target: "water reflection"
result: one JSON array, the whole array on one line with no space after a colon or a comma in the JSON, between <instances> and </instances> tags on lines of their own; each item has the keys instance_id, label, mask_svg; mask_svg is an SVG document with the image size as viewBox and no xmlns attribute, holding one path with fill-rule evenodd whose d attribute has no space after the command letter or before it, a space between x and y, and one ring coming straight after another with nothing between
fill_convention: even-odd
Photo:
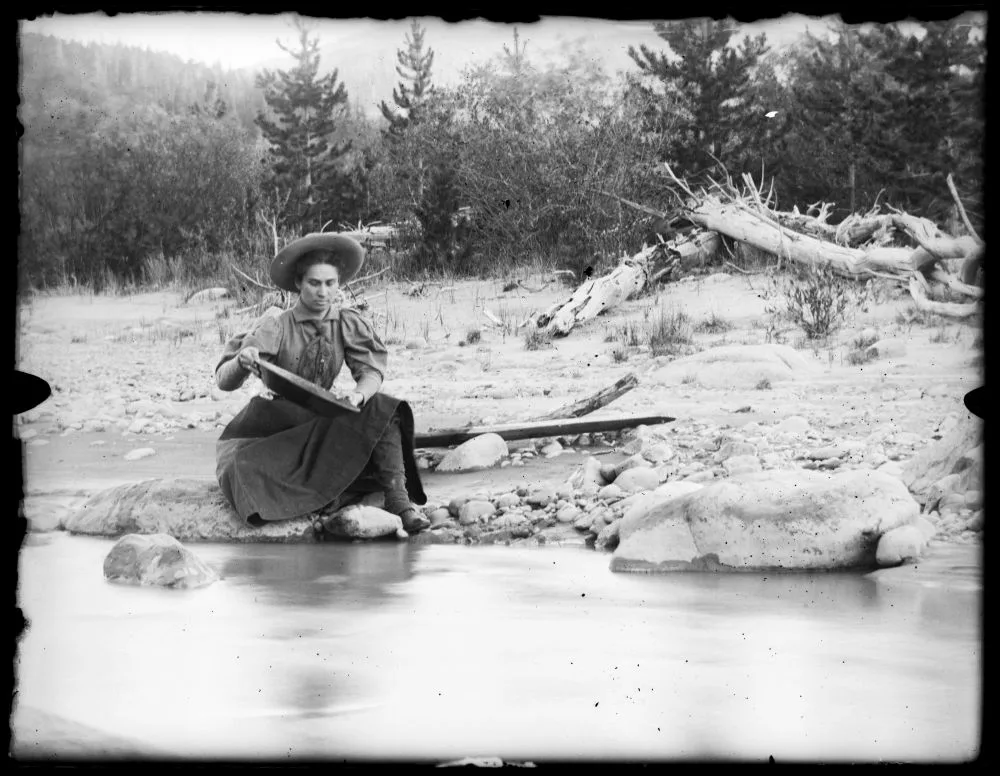
<instances>
[{"instance_id":1,"label":"water reflection","mask_svg":"<svg viewBox=\"0 0 1000 776\"><path fill-rule=\"evenodd\" d=\"M197 591L165 591L108 585L100 574L101 561L111 543L61 536L23 549L20 597L32 627L22 645L17 682L24 702L153 747L190 756L450 759L486 753L514 760L555 758L671 759L689 757L844 759L954 759L969 756L978 744L981 637L977 592L882 584L858 574L612 574L605 554L573 549L423 546L395 543L302 546L202 545L195 551L224 574L220 583Z\"/></svg>"},{"instance_id":2,"label":"water reflection","mask_svg":"<svg viewBox=\"0 0 1000 776\"><path fill-rule=\"evenodd\" d=\"M229 555L219 567L222 577L232 584L247 588L260 601L277 604L293 604L297 606L318 606L334 603L339 606L371 606L387 599L392 593L392 586L401 584L412 578L417 556L421 548L406 542L387 541L383 542L350 544L338 543L290 547L282 546L248 545L243 553Z\"/></svg>"}]
</instances>

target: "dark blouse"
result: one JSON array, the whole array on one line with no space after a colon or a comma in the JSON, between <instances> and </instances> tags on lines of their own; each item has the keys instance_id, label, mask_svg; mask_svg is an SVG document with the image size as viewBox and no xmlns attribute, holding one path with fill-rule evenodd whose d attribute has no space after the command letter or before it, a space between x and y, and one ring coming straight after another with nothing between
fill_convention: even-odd
<instances>
[{"instance_id":1,"label":"dark blouse","mask_svg":"<svg viewBox=\"0 0 1000 776\"><path fill-rule=\"evenodd\" d=\"M219 367L237 356L243 348L252 346L258 348L261 358L287 370L314 380L328 391L346 362L357 384L357 389L367 402L381 388L387 364L387 349L369 323L354 308L331 306L323 319L307 310L299 300L294 307L275 316L259 319L250 331L236 335L226 343L222 356L216 367L217 382L220 388L229 391L240 388L249 373L242 370L228 378L219 373ZM323 360L328 362L320 376L306 368L305 360L314 356L316 350L309 345L319 336L316 320L330 342L324 350Z\"/></svg>"}]
</instances>

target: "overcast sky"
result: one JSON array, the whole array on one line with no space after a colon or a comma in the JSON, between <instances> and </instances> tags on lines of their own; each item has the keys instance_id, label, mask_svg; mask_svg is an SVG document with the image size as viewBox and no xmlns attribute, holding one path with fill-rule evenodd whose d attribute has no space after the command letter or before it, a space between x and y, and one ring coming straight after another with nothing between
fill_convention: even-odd
<instances>
[{"instance_id":1,"label":"overcast sky","mask_svg":"<svg viewBox=\"0 0 1000 776\"><path fill-rule=\"evenodd\" d=\"M119 42L174 53L184 58L236 68L259 66L284 56L275 43L276 37L289 42L295 38L289 15L250 15L197 12L160 14L125 14L111 17L101 14L59 15L23 22L23 30L82 41ZM528 55L557 50L560 42L584 38L599 51L611 54L611 72L621 65L628 44L658 43L649 21L615 21L551 17L534 24L518 24L522 39L529 39ZM456 72L472 60L484 59L501 51L502 44L511 42L512 25L473 20L451 24L437 18L424 18L428 43L437 51L437 62L447 72ZM315 28L325 44L335 40L354 41L360 37L369 42L373 57L394 59L408 29L409 21L337 20L315 20ZM775 47L790 43L808 27L819 32L827 22L802 16L790 16L746 26L746 31L752 35L764 30Z\"/></svg>"}]
</instances>

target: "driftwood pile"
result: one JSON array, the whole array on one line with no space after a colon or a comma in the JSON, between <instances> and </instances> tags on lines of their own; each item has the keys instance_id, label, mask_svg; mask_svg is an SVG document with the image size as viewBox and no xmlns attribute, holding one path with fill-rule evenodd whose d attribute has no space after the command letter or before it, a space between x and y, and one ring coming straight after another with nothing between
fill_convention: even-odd
<instances>
[{"instance_id":1,"label":"driftwood pile","mask_svg":"<svg viewBox=\"0 0 1000 776\"><path fill-rule=\"evenodd\" d=\"M623 203L672 223L687 222L689 227L667 242L645 247L636 254L626 258L609 274L583 282L570 297L533 316L534 325L554 335L567 335L576 324L593 318L680 269L704 264L721 245L720 235L752 246L787 261L811 267L827 267L842 276L859 280L878 277L905 283L918 309L958 319L970 316L982 310L983 289L975 283L985 255L985 243L970 224L949 175L948 183L969 234L957 237L946 234L931 221L897 211L882 214L878 205L864 215L854 214L837 225L827 223L832 205L822 202L810 207L816 213L782 212L770 208L771 197L744 175L745 191L739 192L731 181L725 186L713 182L712 190L695 193L666 166L682 204L669 214L623 199ZM936 301L931 297L948 293L946 289L968 298L967 302ZM901 248L900 242L916 244Z\"/></svg>"}]
</instances>

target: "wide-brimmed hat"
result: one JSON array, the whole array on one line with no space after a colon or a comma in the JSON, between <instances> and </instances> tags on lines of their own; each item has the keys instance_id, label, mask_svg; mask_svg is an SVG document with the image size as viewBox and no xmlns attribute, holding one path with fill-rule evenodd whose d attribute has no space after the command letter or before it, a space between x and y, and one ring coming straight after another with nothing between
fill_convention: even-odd
<instances>
[{"instance_id":1,"label":"wide-brimmed hat","mask_svg":"<svg viewBox=\"0 0 1000 776\"><path fill-rule=\"evenodd\" d=\"M295 281L297 261L304 255L313 251L321 251L330 254L330 263L338 267L340 284L345 284L354 276L363 264L365 253L363 246L353 238L343 234L327 233L312 233L293 241L280 250L273 259L270 270L271 281L278 287L288 291L297 291Z\"/></svg>"}]
</instances>

